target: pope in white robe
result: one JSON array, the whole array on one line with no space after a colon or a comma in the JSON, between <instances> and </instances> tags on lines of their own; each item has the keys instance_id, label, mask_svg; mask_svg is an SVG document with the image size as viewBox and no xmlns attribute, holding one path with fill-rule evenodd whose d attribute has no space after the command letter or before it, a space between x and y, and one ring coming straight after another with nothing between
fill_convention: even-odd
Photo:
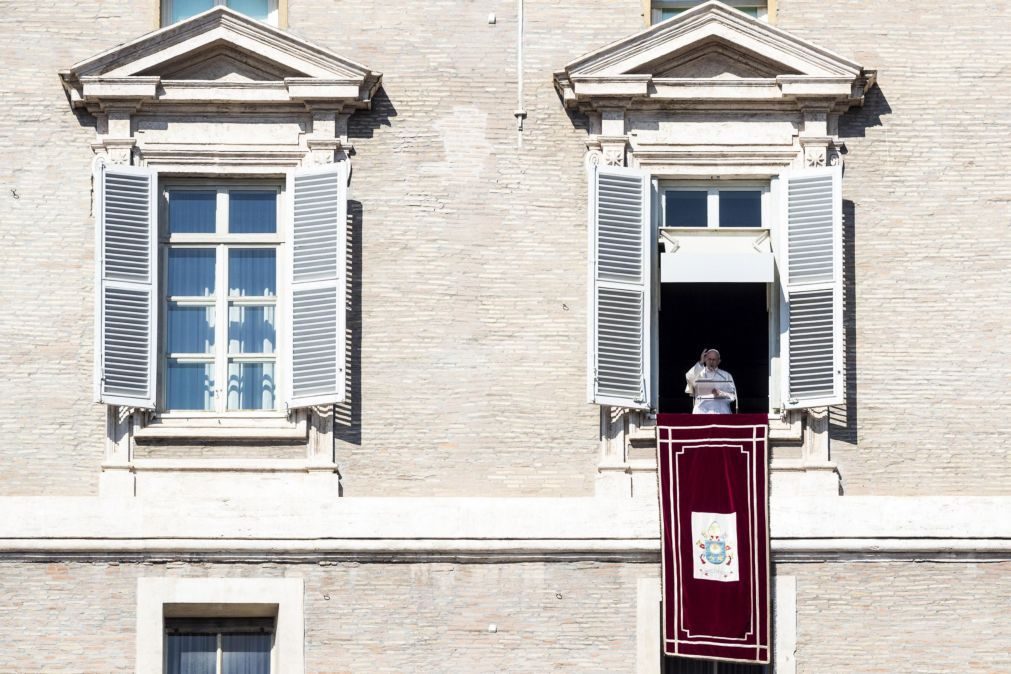
<instances>
[{"instance_id":1,"label":"pope in white robe","mask_svg":"<svg viewBox=\"0 0 1011 674\"><path fill-rule=\"evenodd\" d=\"M692 396L694 401L693 414L732 414L732 404L737 400L736 389L732 375L724 370L719 369L720 355L716 349L706 349L702 354L699 361L686 373L686 393Z\"/></svg>"}]
</instances>

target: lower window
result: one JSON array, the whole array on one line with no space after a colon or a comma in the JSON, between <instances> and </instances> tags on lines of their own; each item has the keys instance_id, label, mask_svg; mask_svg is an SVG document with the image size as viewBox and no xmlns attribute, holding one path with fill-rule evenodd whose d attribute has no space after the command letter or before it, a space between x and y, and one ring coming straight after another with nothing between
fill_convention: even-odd
<instances>
[{"instance_id":1,"label":"lower window","mask_svg":"<svg viewBox=\"0 0 1011 674\"><path fill-rule=\"evenodd\" d=\"M771 674L771 666L728 662L704 660L675 657L666 657L664 661L663 674Z\"/></svg>"},{"instance_id":2,"label":"lower window","mask_svg":"<svg viewBox=\"0 0 1011 674\"><path fill-rule=\"evenodd\" d=\"M274 622L273 618L213 619L166 618L165 623L166 663L165 674L271 674L271 655L274 637Z\"/></svg>"}]
</instances>

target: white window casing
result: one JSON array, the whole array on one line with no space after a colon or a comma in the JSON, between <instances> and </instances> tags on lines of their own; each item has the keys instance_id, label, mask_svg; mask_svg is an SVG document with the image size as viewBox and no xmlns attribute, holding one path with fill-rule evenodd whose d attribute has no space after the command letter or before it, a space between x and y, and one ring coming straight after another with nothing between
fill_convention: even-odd
<instances>
[{"instance_id":1,"label":"white window casing","mask_svg":"<svg viewBox=\"0 0 1011 674\"><path fill-rule=\"evenodd\" d=\"M653 282L656 247L656 229L653 225L652 182L648 173L630 168L590 166L588 196L590 264L588 310L588 399L593 403L637 409L655 409L655 389L652 372L654 319Z\"/></svg>"},{"instance_id":2,"label":"white window casing","mask_svg":"<svg viewBox=\"0 0 1011 674\"><path fill-rule=\"evenodd\" d=\"M779 234L780 272L786 296L786 310L782 319L786 372L783 397L785 407L792 409L841 404L844 400L843 362L842 277L842 225L841 166L792 170L781 175L778 187L781 210L780 223L786 224Z\"/></svg>"},{"instance_id":3,"label":"white window casing","mask_svg":"<svg viewBox=\"0 0 1011 674\"><path fill-rule=\"evenodd\" d=\"M289 174L288 192L291 211L288 252L290 261L288 344L290 348L287 406L291 408L338 403L345 399L345 331L346 325L345 278L348 165L346 160L320 168L300 169Z\"/></svg>"},{"instance_id":4,"label":"white window casing","mask_svg":"<svg viewBox=\"0 0 1011 674\"><path fill-rule=\"evenodd\" d=\"M110 166L99 160L96 164L95 188L96 200L96 316L95 399L102 403L150 409L155 407L156 377L157 307L155 292L157 273L157 226L156 173L149 168Z\"/></svg>"}]
</instances>

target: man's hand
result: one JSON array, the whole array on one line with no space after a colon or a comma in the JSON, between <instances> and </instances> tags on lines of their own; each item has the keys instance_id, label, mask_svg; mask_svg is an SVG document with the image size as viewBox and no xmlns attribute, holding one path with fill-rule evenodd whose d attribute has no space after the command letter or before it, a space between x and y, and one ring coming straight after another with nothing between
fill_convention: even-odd
<instances>
[{"instance_id":1,"label":"man's hand","mask_svg":"<svg viewBox=\"0 0 1011 674\"><path fill-rule=\"evenodd\" d=\"M715 398L719 398L726 397L726 395L721 390L713 388L713 397Z\"/></svg>"},{"instance_id":2,"label":"man's hand","mask_svg":"<svg viewBox=\"0 0 1011 674\"><path fill-rule=\"evenodd\" d=\"M700 355L699 364L704 366L705 364L705 357L708 352L708 349L704 349Z\"/></svg>"}]
</instances>

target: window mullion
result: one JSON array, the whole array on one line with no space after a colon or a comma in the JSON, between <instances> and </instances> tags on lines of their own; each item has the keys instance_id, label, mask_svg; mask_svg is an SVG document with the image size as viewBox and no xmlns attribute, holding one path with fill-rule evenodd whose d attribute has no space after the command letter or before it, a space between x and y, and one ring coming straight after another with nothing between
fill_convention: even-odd
<instances>
[{"instance_id":1,"label":"window mullion","mask_svg":"<svg viewBox=\"0 0 1011 674\"><path fill-rule=\"evenodd\" d=\"M715 188L709 188L707 191L707 228L719 228L719 190Z\"/></svg>"},{"instance_id":2,"label":"window mullion","mask_svg":"<svg viewBox=\"0 0 1011 674\"><path fill-rule=\"evenodd\" d=\"M223 651L222 653L223 643L222 634L220 632L216 634L217 641L216 658L216 674L222 674L223 668Z\"/></svg>"},{"instance_id":3,"label":"window mullion","mask_svg":"<svg viewBox=\"0 0 1011 674\"><path fill-rule=\"evenodd\" d=\"M218 246L216 255L217 269L216 311L215 316L216 325L215 330L215 409L219 413L226 411L227 395L228 306L227 300L228 292L228 247L222 244Z\"/></svg>"}]
</instances>

